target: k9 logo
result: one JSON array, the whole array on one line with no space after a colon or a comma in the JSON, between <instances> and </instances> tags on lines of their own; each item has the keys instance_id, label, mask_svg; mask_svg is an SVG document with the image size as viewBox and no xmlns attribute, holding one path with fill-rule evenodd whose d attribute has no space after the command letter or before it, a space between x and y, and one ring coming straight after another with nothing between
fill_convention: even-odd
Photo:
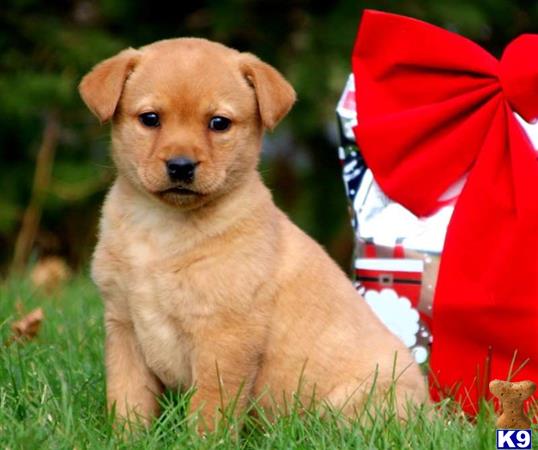
<instances>
[{"instance_id":1,"label":"k9 logo","mask_svg":"<svg viewBox=\"0 0 538 450\"><path fill-rule=\"evenodd\" d=\"M496 429L496 443L497 449L532 449L532 432L530 429L524 430Z\"/></svg>"}]
</instances>

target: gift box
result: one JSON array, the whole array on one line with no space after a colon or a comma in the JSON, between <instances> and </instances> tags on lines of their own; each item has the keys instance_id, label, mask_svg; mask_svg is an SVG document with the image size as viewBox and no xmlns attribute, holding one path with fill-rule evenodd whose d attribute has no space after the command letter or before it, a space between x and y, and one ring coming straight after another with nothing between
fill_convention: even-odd
<instances>
[{"instance_id":1,"label":"gift box","mask_svg":"<svg viewBox=\"0 0 538 450\"><path fill-rule=\"evenodd\" d=\"M338 151L355 239L352 273L352 277L356 287L388 328L406 343L419 363L428 361L432 337L430 332L433 298L445 233L453 210L453 199L439 212L429 217L420 219L401 205L389 199L380 188L357 147L353 130L357 123L354 78L350 73L336 109L341 144ZM415 313L401 314L407 308Z\"/></svg>"},{"instance_id":2,"label":"gift box","mask_svg":"<svg viewBox=\"0 0 538 450\"><path fill-rule=\"evenodd\" d=\"M355 234L354 283L381 320L410 347L418 362L428 361L432 398L439 399L450 395L461 403L465 411L475 414L482 398L488 398L489 379L538 379L538 203L535 198L538 188L537 127L531 123L538 119L538 64L532 56L538 49L538 36L524 35L509 45L499 61L468 39L414 19L375 11L364 12L352 57L353 69L337 107L341 144L338 151Z\"/></svg>"}]
</instances>

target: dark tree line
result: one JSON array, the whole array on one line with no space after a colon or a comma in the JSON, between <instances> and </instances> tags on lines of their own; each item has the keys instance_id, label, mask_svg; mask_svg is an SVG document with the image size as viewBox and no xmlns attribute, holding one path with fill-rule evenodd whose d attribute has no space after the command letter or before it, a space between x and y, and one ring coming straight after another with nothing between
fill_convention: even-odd
<instances>
[{"instance_id":1,"label":"dark tree line","mask_svg":"<svg viewBox=\"0 0 538 450\"><path fill-rule=\"evenodd\" d=\"M81 76L99 61L128 46L137 47L158 39L180 36L197 36L217 40L238 49L255 53L282 71L297 89L299 101L280 129L268 139L262 170L280 205L304 228L324 244L344 266L349 255L352 241L335 148L334 108L350 68L349 59L361 12L366 7L411 15L459 32L477 41L499 56L505 44L520 33L538 31L538 1L491 0L318 1L306 0L186 0L175 2L154 2L134 0L4 0L0 8L0 266L4 272L16 256L21 265L41 255L53 253L65 256L74 267L85 263L93 243L100 202L114 174L108 155L108 128L99 126L80 101L76 89Z\"/></svg>"}]
</instances>

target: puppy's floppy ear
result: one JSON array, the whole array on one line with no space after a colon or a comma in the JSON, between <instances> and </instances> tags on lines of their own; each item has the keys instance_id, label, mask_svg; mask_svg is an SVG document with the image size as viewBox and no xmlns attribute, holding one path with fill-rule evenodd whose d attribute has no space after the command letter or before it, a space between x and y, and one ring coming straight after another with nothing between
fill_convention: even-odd
<instances>
[{"instance_id":1,"label":"puppy's floppy ear","mask_svg":"<svg viewBox=\"0 0 538 450\"><path fill-rule=\"evenodd\" d=\"M139 59L140 52L131 48L122 51L116 55L97 64L82 80L79 86L79 91L82 98L90 110L98 117L101 122L105 122L111 119L114 114L122 92L125 81Z\"/></svg>"},{"instance_id":2,"label":"puppy's floppy ear","mask_svg":"<svg viewBox=\"0 0 538 450\"><path fill-rule=\"evenodd\" d=\"M263 124L265 128L272 130L278 123L289 111L293 105L296 99L296 93L292 87L277 70L265 63L255 56L249 53L242 53L240 56L240 69L243 75L254 89L256 94L259 112Z\"/></svg>"}]
</instances>

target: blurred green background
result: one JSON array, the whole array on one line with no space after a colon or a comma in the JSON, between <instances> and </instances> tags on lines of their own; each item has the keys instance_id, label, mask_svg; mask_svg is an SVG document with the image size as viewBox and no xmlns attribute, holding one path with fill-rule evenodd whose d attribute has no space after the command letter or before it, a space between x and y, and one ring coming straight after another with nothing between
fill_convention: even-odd
<instances>
[{"instance_id":1,"label":"blurred green background","mask_svg":"<svg viewBox=\"0 0 538 450\"><path fill-rule=\"evenodd\" d=\"M304 229L322 243L343 267L347 267L352 247L352 237L336 150L337 142L334 109L350 68L350 55L362 9L369 7L410 15L458 32L477 41L498 56L507 42L522 32L536 32L538 28L538 1L506 0L407 0L403 1L213 0L158 2L131 0L41 0L3 0L0 5L0 274L6 274L15 259L19 268L45 255L62 255L75 270L86 265L94 243L100 204L114 173L108 154L108 126L101 127L85 108L77 93L78 81L94 64L128 46L137 47L162 38L185 36L205 37L260 56L283 72L297 90L299 100L287 119L267 140L261 170L280 206Z\"/></svg>"}]
</instances>

